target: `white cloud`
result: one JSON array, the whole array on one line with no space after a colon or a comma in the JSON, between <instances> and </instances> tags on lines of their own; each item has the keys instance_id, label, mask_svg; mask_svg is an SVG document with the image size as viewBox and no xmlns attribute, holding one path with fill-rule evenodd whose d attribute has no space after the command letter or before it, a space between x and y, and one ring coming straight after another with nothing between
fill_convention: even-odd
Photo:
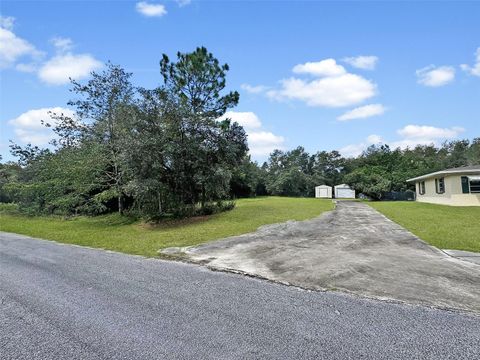
<instances>
[{"instance_id":1,"label":"white cloud","mask_svg":"<svg viewBox=\"0 0 480 360\"><path fill-rule=\"evenodd\" d=\"M263 129L261 121L255 113L251 112L244 112L228 111L218 120L223 120L227 118L238 123L243 126L248 136L248 143L251 155L256 156L265 156L270 154L274 149L283 149L285 140L284 137L277 135Z\"/></svg>"},{"instance_id":2,"label":"white cloud","mask_svg":"<svg viewBox=\"0 0 480 360\"><path fill-rule=\"evenodd\" d=\"M478 76L480 77L480 47L476 49L475 56L475 62L473 66L471 68L470 66L466 64L462 64L461 66L462 70L463 70L471 74L471 75Z\"/></svg>"},{"instance_id":3,"label":"white cloud","mask_svg":"<svg viewBox=\"0 0 480 360\"><path fill-rule=\"evenodd\" d=\"M21 72L29 73L33 73L37 71L37 64L35 63L18 63L15 67L15 69Z\"/></svg>"},{"instance_id":4,"label":"white cloud","mask_svg":"<svg viewBox=\"0 0 480 360\"><path fill-rule=\"evenodd\" d=\"M366 143L362 142L362 143L355 144L351 144L343 147L339 149L339 152L345 157L356 157L362 153L368 146Z\"/></svg>"},{"instance_id":5,"label":"white cloud","mask_svg":"<svg viewBox=\"0 0 480 360\"><path fill-rule=\"evenodd\" d=\"M15 129L15 134L16 136L22 143L27 144L29 143L34 145L41 146L47 145L53 138L53 135L51 134L37 132L27 131L23 129Z\"/></svg>"},{"instance_id":6,"label":"white cloud","mask_svg":"<svg viewBox=\"0 0 480 360\"><path fill-rule=\"evenodd\" d=\"M8 121L9 124L13 126L15 135L23 143L31 143L34 145L45 145L54 138L54 134L51 129L45 127L42 123L42 121L53 124L54 122L50 117L49 112L53 112L57 114L64 114L65 116L74 117L74 112L70 109L59 107L54 107L48 108L33 109L23 113L17 117Z\"/></svg>"},{"instance_id":7,"label":"white cloud","mask_svg":"<svg viewBox=\"0 0 480 360\"><path fill-rule=\"evenodd\" d=\"M51 39L51 43L53 44L57 51L58 52L65 52L71 50L73 47L73 41L69 38L57 37L55 37Z\"/></svg>"},{"instance_id":8,"label":"white cloud","mask_svg":"<svg viewBox=\"0 0 480 360\"><path fill-rule=\"evenodd\" d=\"M445 66L435 67L433 64L424 68L417 70L416 73L418 79L418 83L426 86L433 87L438 87L443 86L453 81L455 77L455 69L450 66Z\"/></svg>"},{"instance_id":9,"label":"white cloud","mask_svg":"<svg viewBox=\"0 0 480 360\"><path fill-rule=\"evenodd\" d=\"M422 139L418 138L420 139L402 139L390 142L388 144L391 148L395 149L399 148L404 149L408 148L412 149L416 147L416 146L423 145L427 146L430 145L438 145L436 141L431 139Z\"/></svg>"},{"instance_id":10,"label":"white cloud","mask_svg":"<svg viewBox=\"0 0 480 360\"><path fill-rule=\"evenodd\" d=\"M366 118L383 114L387 110L384 106L380 104L370 104L364 106L358 107L347 112L338 117L337 120L342 121L346 121L354 119Z\"/></svg>"},{"instance_id":11,"label":"white cloud","mask_svg":"<svg viewBox=\"0 0 480 360\"><path fill-rule=\"evenodd\" d=\"M253 94L257 94L265 92L267 89L268 91L268 87L263 85L258 85L254 86L247 84L241 84L240 87L244 90L248 92Z\"/></svg>"},{"instance_id":12,"label":"white cloud","mask_svg":"<svg viewBox=\"0 0 480 360\"><path fill-rule=\"evenodd\" d=\"M14 34L13 31L14 18L10 17L0 17L0 68L6 68L13 67L19 59L26 57L35 59L41 57L42 53L35 48L32 44Z\"/></svg>"},{"instance_id":13,"label":"white cloud","mask_svg":"<svg viewBox=\"0 0 480 360\"><path fill-rule=\"evenodd\" d=\"M252 132L248 134L248 141L251 154L255 156L264 156L268 155L276 149L283 149L285 140L284 137L276 135L271 132L263 131L257 132Z\"/></svg>"},{"instance_id":14,"label":"white cloud","mask_svg":"<svg viewBox=\"0 0 480 360\"><path fill-rule=\"evenodd\" d=\"M56 85L60 85L68 83L70 78L77 80L87 77L91 72L102 67L102 63L89 54L74 54L68 53L55 56L42 65L38 72L38 75L41 80L49 84Z\"/></svg>"},{"instance_id":15,"label":"white cloud","mask_svg":"<svg viewBox=\"0 0 480 360\"><path fill-rule=\"evenodd\" d=\"M396 131L402 138L388 143L393 148L400 148L404 149L408 147L412 148L418 145L437 145L446 140L451 140L456 138L466 130L461 127L441 128L432 126L420 125L408 125Z\"/></svg>"},{"instance_id":16,"label":"white cloud","mask_svg":"<svg viewBox=\"0 0 480 360\"><path fill-rule=\"evenodd\" d=\"M374 70L378 61L378 57L376 56L359 56L355 57L349 57L342 59L345 62L356 68L367 70Z\"/></svg>"},{"instance_id":17,"label":"white cloud","mask_svg":"<svg viewBox=\"0 0 480 360\"><path fill-rule=\"evenodd\" d=\"M71 78L77 80L79 80L89 76L91 72L100 69L104 64L89 54L75 54L70 51L74 46L73 42L70 38L56 37L50 40L56 50L56 54L38 68L37 73L38 77L45 83L53 85L61 85L69 83ZM30 70L28 65L18 70L22 71L26 71Z\"/></svg>"},{"instance_id":18,"label":"white cloud","mask_svg":"<svg viewBox=\"0 0 480 360\"><path fill-rule=\"evenodd\" d=\"M227 111L221 119L230 119L234 122L236 122L247 130L256 129L260 128L262 126L261 122L256 114L252 112L243 112Z\"/></svg>"},{"instance_id":19,"label":"white cloud","mask_svg":"<svg viewBox=\"0 0 480 360\"><path fill-rule=\"evenodd\" d=\"M317 62L309 62L302 64L295 65L292 71L298 74L310 74L315 76L324 77L330 77L342 75L346 73L346 71L343 66L337 64L335 59L330 58Z\"/></svg>"},{"instance_id":20,"label":"white cloud","mask_svg":"<svg viewBox=\"0 0 480 360\"><path fill-rule=\"evenodd\" d=\"M393 149L399 148L404 149L409 148L413 148L418 145L434 145L438 146L442 142L446 140L453 140L466 130L461 127L442 128L423 125L408 125L396 131L401 138L393 141L387 141L377 135L370 135L361 143L347 145L339 150L344 156L359 156L369 145L384 143L389 145Z\"/></svg>"},{"instance_id":21,"label":"white cloud","mask_svg":"<svg viewBox=\"0 0 480 360\"><path fill-rule=\"evenodd\" d=\"M367 143L372 144L378 144L383 142L383 141L382 137L378 135L372 134L373 135L369 135L366 140L367 140Z\"/></svg>"},{"instance_id":22,"label":"white cloud","mask_svg":"<svg viewBox=\"0 0 480 360\"><path fill-rule=\"evenodd\" d=\"M3 28L9 30L13 30L15 19L14 17L5 17L0 15L0 28Z\"/></svg>"},{"instance_id":23,"label":"white cloud","mask_svg":"<svg viewBox=\"0 0 480 360\"><path fill-rule=\"evenodd\" d=\"M181 7L188 5L191 3L191 0L176 0L177 4Z\"/></svg>"},{"instance_id":24,"label":"white cloud","mask_svg":"<svg viewBox=\"0 0 480 360\"><path fill-rule=\"evenodd\" d=\"M309 62L294 66L293 72L299 74L307 74L317 77L313 79L303 79L295 77L281 80L279 89L273 89L266 92L267 97L279 101L284 101L290 99L304 101L308 106L329 107L341 107L355 105L360 103L376 95L376 84L356 74L348 73L343 66L337 64L335 60L330 58L317 62Z\"/></svg>"},{"instance_id":25,"label":"white cloud","mask_svg":"<svg viewBox=\"0 0 480 360\"><path fill-rule=\"evenodd\" d=\"M73 42L70 38L56 37L50 40L56 50L56 55L46 61L41 62L45 54L37 49L27 41L18 37L11 31L14 23L14 19L10 17L0 17L0 68L14 67L17 71L29 73L36 73L41 80L46 83L56 85L61 85L69 82L69 77L73 78L77 80L86 77L93 71L102 67L102 63L89 54L74 54L69 51L73 48ZM26 58L30 61L24 62L18 60Z\"/></svg>"},{"instance_id":26,"label":"white cloud","mask_svg":"<svg viewBox=\"0 0 480 360\"><path fill-rule=\"evenodd\" d=\"M408 125L403 128L398 130L397 133L402 136L406 138L415 139L445 139L457 137L464 129L460 127L444 128L433 127L433 126Z\"/></svg>"},{"instance_id":27,"label":"white cloud","mask_svg":"<svg viewBox=\"0 0 480 360\"><path fill-rule=\"evenodd\" d=\"M354 157L358 156L371 145L376 145L384 142L384 141L381 136L373 134L367 137L363 142L355 144L351 144L346 146L339 149L339 151L343 156L348 157Z\"/></svg>"},{"instance_id":28,"label":"white cloud","mask_svg":"<svg viewBox=\"0 0 480 360\"><path fill-rule=\"evenodd\" d=\"M143 15L149 17L159 17L163 16L167 14L167 11L164 5L160 4L149 3L144 1L143 1L136 3L136 10Z\"/></svg>"},{"instance_id":29,"label":"white cloud","mask_svg":"<svg viewBox=\"0 0 480 360\"><path fill-rule=\"evenodd\" d=\"M278 90L271 90L267 92L267 96L273 99L281 101L287 99L292 99L304 101L310 106L331 107L341 107L354 105L372 97L376 94L376 85L368 80L358 75L348 73L339 76L329 77L308 81L296 78L290 78L281 81L281 88Z\"/></svg>"}]
</instances>

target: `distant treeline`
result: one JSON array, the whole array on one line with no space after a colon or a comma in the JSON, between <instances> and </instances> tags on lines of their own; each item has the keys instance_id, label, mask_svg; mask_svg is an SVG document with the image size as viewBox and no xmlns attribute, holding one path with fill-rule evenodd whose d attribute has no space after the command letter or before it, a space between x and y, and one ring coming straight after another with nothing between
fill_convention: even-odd
<instances>
[{"instance_id":1,"label":"distant treeline","mask_svg":"<svg viewBox=\"0 0 480 360\"><path fill-rule=\"evenodd\" d=\"M181 217L212 213L232 208L234 198L267 195L310 197L314 195L314 187L321 184L334 185L347 182L359 192L379 200L386 192L410 189L405 179L445 168L480 163L480 138L444 143L441 147L421 146L406 150L390 149L387 145L372 146L357 158L343 158L338 151L309 154L301 147L288 151L275 150L263 165L252 162L248 154L247 135L241 126L228 120L218 121L228 109L236 106L239 100L239 92L225 92L228 65L223 65L203 47L191 53L178 53L176 63L164 55L160 63L163 84L154 90L135 87L131 81L131 75L118 66L108 63L104 72L96 73L84 84L72 80L72 91L76 97L67 104L76 111L75 118L53 113L44 123L57 134L49 149L11 144L11 152L19 162L0 163L0 202L15 202L22 212L30 214L93 215L114 212L133 214L148 218L171 216Z\"/></svg>"},{"instance_id":2,"label":"distant treeline","mask_svg":"<svg viewBox=\"0 0 480 360\"><path fill-rule=\"evenodd\" d=\"M387 192L398 191L414 190L414 185L405 183L407 179L428 173L448 168L471 165L480 164L480 138L475 138L472 142L465 140L446 142L440 147L432 145L420 145L410 149L392 149L387 145L372 145L356 158L345 158L337 151L326 152L322 151L315 154L308 154L302 146L287 152L275 150L261 167L252 164L248 159L243 162L242 167L237 168L231 181L232 193L238 196L271 195L314 197L314 186L323 184L334 186L342 183L346 183L353 187L356 191L374 199L382 199Z\"/></svg>"}]
</instances>

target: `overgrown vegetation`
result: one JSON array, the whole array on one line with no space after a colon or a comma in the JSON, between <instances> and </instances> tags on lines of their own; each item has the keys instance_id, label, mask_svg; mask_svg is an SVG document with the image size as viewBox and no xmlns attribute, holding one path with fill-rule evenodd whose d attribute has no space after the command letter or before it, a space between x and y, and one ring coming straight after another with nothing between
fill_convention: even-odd
<instances>
[{"instance_id":1,"label":"overgrown vegetation","mask_svg":"<svg viewBox=\"0 0 480 360\"><path fill-rule=\"evenodd\" d=\"M230 182L233 172L244 159L248 150L245 131L236 123L218 120L226 111L238 103L238 92L225 92L228 65L222 65L203 47L191 53L178 53L176 62L171 62L165 54L160 63L160 71L164 85L152 90L134 87L131 81L131 75L118 66L108 63L105 71L93 74L85 85L72 80L72 92L78 97L67 104L75 110L76 118L70 118L62 114L51 114L53 121L51 126L57 137L52 143L54 150L42 149L29 145L24 148L13 143L10 150L19 160L20 168L3 164L6 180L2 187L2 197L19 204L22 211L33 214L82 214L95 215L116 211L121 214L127 212L149 217L172 215L179 217L213 213L232 208L232 203L223 201L230 197Z\"/></svg>"},{"instance_id":2,"label":"overgrown vegetation","mask_svg":"<svg viewBox=\"0 0 480 360\"><path fill-rule=\"evenodd\" d=\"M480 252L480 217L480 207L459 207L431 204L416 202L371 202L370 205L392 220L406 228L413 233L430 244L442 249L451 249Z\"/></svg>"},{"instance_id":3,"label":"overgrown vegetation","mask_svg":"<svg viewBox=\"0 0 480 360\"><path fill-rule=\"evenodd\" d=\"M76 96L68 104L75 112L75 118L53 113L44 123L57 134L49 149L11 144L11 153L18 158L18 163L0 163L0 202L18 204L21 213L33 215L97 215L115 212L150 219L207 215L233 209L232 199L264 195L313 197L315 185L326 184L332 186L343 183L353 186L356 191L374 199L382 199L389 191L405 191L413 186L406 183L406 179L441 169L480 163L480 138L447 142L440 146L417 146L411 149L391 149L386 145L371 146L357 158L345 158L337 151L321 151L311 155L301 147L288 151L275 150L263 165L252 162L248 154L247 135L241 126L228 120L218 120L239 102L239 93L226 90L226 75L229 69L204 48L197 48L193 53L178 53L174 63L165 54L160 62L160 74L164 84L154 89L138 88L131 81L131 75L119 66L108 63L104 72L92 73L91 79L84 84L72 80L71 92Z\"/></svg>"},{"instance_id":4,"label":"overgrown vegetation","mask_svg":"<svg viewBox=\"0 0 480 360\"><path fill-rule=\"evenodd\" d=\"M480 164L480 138L476 138L472 142L465 140L446 142L440 148L433 145L423 146L417 146L412 149L392 149L387 145L372 145L357 158L345 158L337 151L326 152L322 151L315 154L310 154L301 147L286 152L277 150L272 153L266 163L259 169L250 169L254 174L252 178L260 179L251 187L265 189L268 194L290 196L314 196L314 189L316 185L324 184L332 186L344 183L351 185L358 193L362 193L374 199L382 199L387 192L398 191L414 190L413 185L405 183L407 179L442 169L476 164Z\"/></svg>"},{"instance_id":5,"label":"overgrown vegetation","mask_svg":"<svg viewBox=\"0 0 480 360\"><path fill-rule=\"evenodd\" d=\"M298 198L260 197L253 199L241 199L237 201L237 206L231 211L221 213L210 216L194 217L186 219L174 219L160 222L156 224L139 221L127 216L122 216L118 214L111 214L92 217L79 216L66 219L55 216L39 216L29 217L19 214L12 214L12 205L0 206L1 230L67 243L106 249L127 253L148 256L156 256L158 249L175 246L190 246L230 236L238 235L254 231L261 225L283 222L289 220L305 220L319 215L323 212L333 209L333 201L326 200ZM3 213L1 207L8 207Z\"/></svg>"}]
</instances>

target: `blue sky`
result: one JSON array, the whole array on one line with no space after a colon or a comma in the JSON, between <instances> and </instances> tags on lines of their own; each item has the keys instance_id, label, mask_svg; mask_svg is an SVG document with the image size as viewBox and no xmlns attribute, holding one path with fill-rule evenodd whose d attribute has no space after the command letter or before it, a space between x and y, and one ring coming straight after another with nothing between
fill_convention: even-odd
<instances>
[{"instance_id":1,"label":"blue sky","mask_svg":"<svg viewBox=\"0 0 480 360\"><path fill-rule=\"evenodd\" d=\"M7 160L9 138L21 144L28 142L44 145L52 135L39 125L46 111L51 108L64 109L70 97L68 75L84 81L90 71L99 69L108 59L134 73L135 84L152 88L161 83L158 64L163 52L174 58L177 51L192 51L198 46L205 46L221 61L230 64L227 86L241 93L239 106L227 115L246 126L253 158L262 162L273 148L289 149L301 145L309 151L338 149L345 155L356 155L369 144L381 142L403 147L461 138L471 139L480 135L480 2L399 2L199 1L5 1L1 2L0 55L0 122L1 126L0 153Z\"/></svg>"}]
</instances>

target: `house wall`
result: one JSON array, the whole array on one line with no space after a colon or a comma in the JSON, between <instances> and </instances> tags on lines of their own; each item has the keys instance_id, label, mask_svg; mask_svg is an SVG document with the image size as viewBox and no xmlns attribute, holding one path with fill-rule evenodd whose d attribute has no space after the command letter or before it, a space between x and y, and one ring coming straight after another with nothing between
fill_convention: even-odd
<instances>
[{"instance_id":1,"label":"house wall","mask_svg":"<svg viewBox=\"0 0 480 360\"><path fill-rule=\"evenodd\" d=\"M480 206L480 194L462 194L461 177L463 175L452 175L448 176L445 176L445 192L442 194L436 194L435 178L425 179L425 194L421 195L419 191L420 182L416 182L417 201L422 202L440 204L458 206Z\"/></svg>"}]
</instances>

